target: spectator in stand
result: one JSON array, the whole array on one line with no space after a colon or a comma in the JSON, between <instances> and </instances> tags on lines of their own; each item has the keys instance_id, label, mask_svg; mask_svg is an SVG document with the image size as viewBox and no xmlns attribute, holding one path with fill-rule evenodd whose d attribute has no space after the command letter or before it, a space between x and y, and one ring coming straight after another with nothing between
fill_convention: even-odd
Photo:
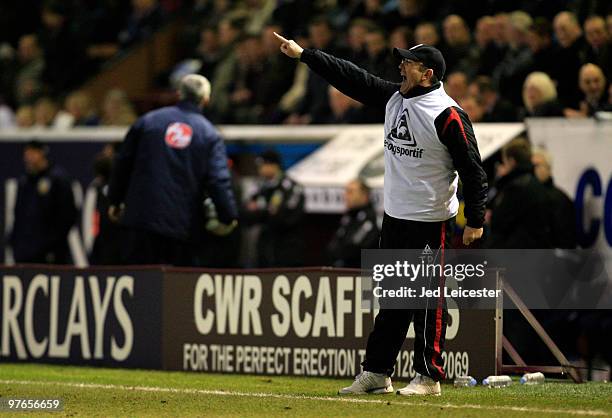
<instances>
[{"instance_id":1,"label":"spectator in stand","mask_svg":"<svg viewBox=\"0 0 612 418\"><path fill-rule=\"evenodd\" d=\"M235 6L232 1L226 0L216 0L212 1L208 0L194 0L190 16L190 20L198 25L198 27L216 27L223 18L232 12L232 7Z\"/></svg>"},{"instance_id":2,"label":"spectator in stand","mask_svg":"<svg viewBox=\"0 0 612 418\"><path fill-rule=\"evenodd\" d=\"M118 36L130 11L130 2L126 1L102 0L81 0L73 3L74 7L73 15L75 16L74 23L75 30L86 46L85 50L87 57L87 70L93 72L97 71L104 62L115 55L119 51L118 40Z\"/></svg>"},{"instance_id":3,"label":"spectator in stand","mask_svg":"<svg viewBox=\"0 0 612 418\"><path fill-rule=\"evenodd\" d=\"M531 62L531 51L528 47L528 32L533 22L530 16L521 11L515 11L510 14L506 23L505 31L508 42L508 47L503 58L495 68L492 74L492 78L501 96L506 98L511 101L514 105L519 105L521 101L520 90L523 82L530 70Z\"/></svg>"},{"instance_id":4,"label":"spectator in stand","mask_svg":"<svg viewBox=\"0 0 612 418\"><path fill-rule=\"evenodd\" d=\"M220 115L222 120L227 123L250 124L254 124L258 122L263 112L262 101L263 103L262 95L260 89L260 81L266 77L264 70L264 61L265 57L260 36L254 35L246 35L238 42L236 50L237 57L236 66L233 71L234 76L228 92L230 106L225 114Z\"/></svg>"},{"instance_id":5,"label":"spectator in stand","mask_svg":"<svg viewBox=\"0 0 612 418\"><path fill-rule=\"evenodd\" d=\"M102 105L102 111L101 124L107 126L130 126L136 119L136 114L124 91L119 89L111 89L105 96Z\"/></svg>"},{"instance_id":6,"label":"spectator in stand","mask_svg":"<svg viewBox=\"0 0 612 418\"><path fill-rule=\"evenodd\" d=\"M38 37L34 34L23 35L19 40L18 49L18 66L14 84L14 94L16 105L32 104L41 93L43 89L42 77L45 66L45 62L43 53L38 42Z\"/></svg>"},{"instance_id":7,"label":"spectator in stand","mask_svg":"<svg viewBox=\"0 0 612 418\"><path fill-rule=\"evenodd\" d=\"M4 99L0 95L0 130L15 127L16 123L15 122L15 115L11 107L4 103Z\"/></svg>"},{"instance_id":8,"label":"spectator in stand","mask_svg":"<svg viewBox=\"0 0 612 418\"><path fill-rule=\"evenodd\" d=\"M507 28L509 24L509 20L510 16L509 13L498 13L493 16L495 20L495 27L494 36L495 42L504 52L508 45L509 41L507 37L508 36L508 32Z\"/></svg>"},{"instance_id":9,"label":"spectator in stand","mask_svg":"<svg viewBox=\"0 0 612 418\"><path fill-rule=\"evenodd\" d=\"M514 139L502 149L502 164L499 169L500 178L496 181L496 188L492 198L491 209L491 233L486 242L488 247L496 249L537 249L552 248L553 239L551 233L551 224L550 213L551 203L549 195L544 187L533 174L533 166L531 160L531 148L529 142L523 138Z\"/></svg>"},{"instance_id":10,"label":"spectator in stand","mask_svg":"<svg viewBox=\"0 0 612 418\"><path fill-rule=\"evenodd\" d=\"M356 18L350 22L347 34L347 42L349 49L348 59L355 64L361 67L365 66L367 61L366 44L366 36L373 27L375 25L369 20L361 18Z\"/></svg>"},{"instance_id":11,"label":"spectator in stand","mask_svg":"<svg viewBox=\"0 0 612 418\"><path fill-rule=\"evenodd\" d=\"M543 18L536 18L530 28L527 37L527 43L532 55L531 64L530 68L531 72L538 71L549 74L553 73L553 69L556 64L554 60L554 51L552 45L552 27L549 21Z\"/></svg>"},{"instance_id":12,"label":"spectator in stand","mask_svg":"<svg viewBox=\"0 0 612 418\"><path fill-rule=\"evenodd\" d=\"M293 82L297 62L285 59L277 53L279 47L273 32L280 32L282 29L280 25L273 23L269 23L265 27L261 37L263 55L263 72L264 76L257 81L259 96L258 100L261 108L259 123L271 123L276 122L278 118L275 112L277 106L282 97L290 88Z\"/></svg>"},{"instance_id":13,"label":"spectator in stand","mask_svg":"<svg viewBox=\"0 0 612 418\"><path fill-rule=\"evenodd\" d=\"M35 125L38 127L44 127L48 128L55 127L54 124L56 116L58 113L58 107L55 101L48 97L42 97L35 102L34 109L34 113Z\"/></svg>"},{"instance_id":14,"label":"spectator in stand","mask_svg":"<svg viewBox=\"0 0 612 418\"><path fill-rule=\"evenodd\" d=\"M316 124L325 121L328 117L330 111L327 90L328 92L328 83L320 76L309 70L305 94L299 107L296 113L294 113L284 122L290 124ZM309 35L310 43L312 47L337 56L343 56L347 55L346 51L338 46L334 42L334 32L328 20L322 17L319 17L312 20L309 25Z\"/></svg>"},{"instance_id":15,"label":"spectator in stand","mask_svg":"<svg viewBox=\"0 0 612 418\"><path fill-rule=\"evenodd\" d=\"M612 49L611 34L607 32L605 20L600 16L591 16L584 21L584 31L588 46L586 56L586 62L590 62L595 64L604 69L607 78L612 79Z\"/></svg>"},{"instance_id":16,"label":"spectator in stand","mask_svg":"<svg viewBox=\"0 0 612 418\"><path fill-rule=\"evenodd\" d=\"M477 96L472 96L470 95L463 98L460 103L461 108L466 112L469 117L471 121L475 123L483 121L484 113L484 107L481 98Z\"/></svg>"},{"instance_id":17,"label":"spectator in stand","mask_svg":"<svg viewBox=\"0 0 612 418\"><path fill-rule=\"evenodd\" d=\"M383 17L383 9L382 0L362 0L357 3L350 16L351 20L359 18L366 19L372 22L378 26L385 26L385 21Z\"/></svg>"},{"instance_id":18,"label":"spectator in stand","mask_svg":"<svg viewBox=\"0 0 612 418\"><path fill-rule=\"evenodd\" d=\"M99 123L99 119L95 112L91 98L85 91L74 91L65 99L65 110L60 111L56 118L56 127L61 128L66 128L88 126L97 126Z\"/></svg>"},{"instance_id":19,"label":"spectator in stand","mask_svg":"<svg viewBox=\"0 0 612 418\"><path fill-rule=\"evenodd\" d=\"M478 97L481 101L484 109L483 122L513 122L517 121L517 113L514 106L507 100L501 97L495 89L492 82L491 78L486 76L479 76L469 85L468 92L470 96Z\"/></svg>"},{"instance_id":20,"label":"spectator in stand","mask_svg":"<svg viewBox=\"0 0 612 418\"><path fill-rule=\"evenodd\" d=\"M242 7L245 13L249 17L244 28L245 32L252 34L261 33L266 24L270 21L276 6L277 0L244 0Z\"/></svg>"},{"instance_id":21,"label":"spectator in stand","mask_svg":"<svg viewBox=\"0 0 612 418\"><path fill-rule=\"evenodd\" d=\"M552 69L551 78L556 79L559 99L563 106L575 108L578 106L581 96L577 83L579 70L585 58L586 52L586 43L584 39L580 25L575 14L564 10L556 15L553 22L554 31L559 44L554 53L554 61L557 65Z\"/></svg>"},{"instance_id":22,"label":"spectator in stand","mask_svg":"<svg viewBox=\"0 0 612 418\"><path fill-rule=\"evenodd\" d=\"M23 105L18 108L15 117L16 126L19 128L30 128L34 126L35 121L34 114L34 110L33 106L29 105Z\"/></svg>"},{"instance_id":23,"label":"spectator in stand","mask_svg":"<svg viewBox=\"0 0 612 418\"><path fill-rule=\"evenodd\" d=\"M99 125L99 118L97 114L90 95L84 91L80 90L72 93L66 98L66 109L73 118L73 126L77 127L86 126L95 126Z\"/></svg>"},{"instance_id":24,"label":"spectator in stand","mask_svg":"<svg viewBox=\"0 0 612 418\"><path fill-rule=\"evenodd\" d=\"M591 63L587 63L581 67L579 74L579 85L580 89L584 95L584 100L581 101L578 110L569 108L564 109L564 113L566 117L575 118L580 118L593 116L595 112L602 110L606 107L608 103L607 82L606 78L601 68L596 65Z\"/></svg>"},{"instance_id":25,"label":"spectator in stand","mask_svg":"<svg viewBox=\"0 0 612 418\"><path fill-rule=\"evenodd\" d=\"M549 153L542 149L538 149L533 151L531 160L534 167L534 172L536 177L545 187L549 195L551 203L550 209L552 217L552 244L554 248L572 249L576 247L576 239L575 216L574 205L571 199L561 190L554 185L552 174L552 159Z\"/></svg>"},{"instance_id":26,"label":"spectator in stand","mask_svg":"<svg viewBox=\"0 0 612 418\"><path fill-rule=\"evenodd\" d=\"M389 47L394 48L408 49L415 44L413 31L409 27L405 26L399 26L394 29L389 36Z\"/></svg>"},{"instance_id":27,"label":"spectator in stand","mask_svg":"<svg viewBox=\"0 0 612 418\"><path fill-rule=\"evenodd\" d=\"M163 16L157 0L131 0L132 11L127 20L126 24L119 34L118 38L121 49L124 49L150 36L160 27L163 22Z\"/></svg>"},{"instance_id":28,"label":"spectator in stand","mask_svg":"<svg viewBox=\"0 0 612 418\"><path fill-rule=\"evenodd\" d=\"M239 14L232 14L220 21L218 28L219 41L221 49L220 58L211 81L213 90L211 94L211 105L210 109L212 119L219 122L227 114L230 108L230 103L229 92L233 79L237 61L235 49L237 43L242 34L242 28L246 19L245 15Z\"/></svg>"},{"instance_id":29,"label":"spectator in stand","mask_svg":"<svg viewBox=\"0 0 612 418\"><path fill-rule=\"evenodd\" d=\"M446 77L446 81L444 84L444 88L448 95L456 101L460 103L463 98L467 96L468 84L468 80L466 74L460 71L456 71L451 73Z\"/></svg>"},{"instance_id":30,"label":"spectator in stand","mask_svg":"<svg viewBox=\"0 0 612 418\"><path fill-rule=\"evenodd\" d=\"M478 20L476 24L475 36L474 37L479 50L479 62L476 74L490 76L494 69L503 58L504 56L504 48L503 48L495 42L496 27L496 19L491 16L484 16Z\"/></svg>"},{"instance_id":31,"label":"spectator in stand","mask_svg":"<svg viewBox=\"0 0 612 418\"><path fill-rule=\"evenodd\" d=\"M276 121L284 120L287 116L287 115L296 113L298 108L302 101L306 91L306 86L309 74L309 70L306 64L298 61L291 87L284 93L279 102L276 112ZM300 45L310 46L310 40L303 34L299 33L296 36L296 40L300 41ZM289 118L286 120L287 124L290 120Z\"/></svg>"},{"instance_id":32,"label":"spectator in stand","mask_svg":"<svg viewBox=\"0 0 612 418\"><path fill-rule=\"evenodd\" d=\"M43 74L43 79L52 94L59 94L81 82L85 74L82 70L84 59L84 52L79 37L72 30L68 7L64 1L52 0L44 3L42 10L42 27L38 36L44 55L45 66Z\"/></svg>"},{"instance_id":33,"label":"spectator in stand","mask_svg":"<svg viewBox=\"0 0 612 418\"><path fill-rule=\"evenodd\" d=\"M70 182L64 170L50 161L48 146L37 141L31 141L24 148L23 156L26 174L19 179L17 197L14 210L14 223L10 238L14 258L17 263L35 263L68 264L71 260L68 242L68 234L76 219L77 211Z\"/></svg>"},{"instance_id":34,"label":"spectator in stand","mask_svg":"<svg viewBox=\"0 0 612 418\"><path fill-rule=\"evenodd\" d=\"M367 60L365 68L367 71L383 79L396 82L400 82L401 78L395 61L390 52L385 35L382 29L376 28L368 32L366 36L366 42Z\"/></svg>"},{"instance_id":35,"label":"spectator in stand","mask_svg":"<svg viewBox=\"0 0 612 418\"><path fill-rule=\"evenodd\" d=\"M197 47L196 55L201 63L200 75L201 74L208 78L212 78L215 69L219 61L221 52L217 31L211 27L205 27L200 32L200 41Z\"/></svg>"},{"instance_id":36,"label":"spectator in stand","mask_svg":"<svg viewBox=\"0 0 612 418\"><path fill-rule=\"evenodd\" d=\"M414 36L414 40L415 44L423 44L432 46L440 48L440 37L436 27L433 23L429 22L424 22L417 25L415 29Z\"/></svg>"},{"instance_id":37,"label":"spectator in stand","mask_svg":"<svg viewBox=\"0 0 612 418\"><path fill-rule=\"evenodd\" d=\"M398 0L396 8L394 8L386 12L384 16L384 23L383 27L387 30L392 30L399 26L415 27L422 19L423 13L423 2L416 0Z\"/></svg>"},{"instance_id":38,"label":"spectator in stand","mask_svg":"<svg viewBox=\"0 0 612 418\"><path fill-rule=\"evenodd\" d=\"M353 124L374 123L381 122L380 118L374 118L378 115L372 115L372 113L368 113L362 104L347 96L332 86L329 86L329 99L331 112L329 119L325 122L332 124Z\"/></svg>"},{"instance_id":39,"label":"spectator in stand","mask_svg":"<svg viewBox=\"0 0 612 418\"><path fill-rule=\"evenodd\" d=\"M379 232L376 214L370 200L370 189L362 179L354 179L347 184L344 191L344 196L346 211L340 220L340 224L327 248L327 253L330 264L335 267L356 268L361 268L361 250L378 248Z\"/></svg>"},{"instance_id":40,"label":"spectator in stand","mask_svg":"<svg viewBox=\"0 0 612 418\"><path fill-rule=\"evenodd\" d=\"M522 93L523 97L524 108L522 112L522 117L563 117L563 108L557 98L557 91L554 83L548 75L542 72L533 72L527 76L523 85Z\"/></svg>"},{"instance_id":41,"label":"spectator in stand","mask_svg":"<svg viewBox=\"0 0 612 418\"><path fill-rule=\"evenodd\" d=\"M470 31L465 21L461 16L455 15L448 15L443 22L443 32L445 44L442 51L446 61L447 69L447 74L456 71L462 71L471 76L475 70L474 64L478 59L478 49L472 44Z\"/></svg>"}]
</instances>

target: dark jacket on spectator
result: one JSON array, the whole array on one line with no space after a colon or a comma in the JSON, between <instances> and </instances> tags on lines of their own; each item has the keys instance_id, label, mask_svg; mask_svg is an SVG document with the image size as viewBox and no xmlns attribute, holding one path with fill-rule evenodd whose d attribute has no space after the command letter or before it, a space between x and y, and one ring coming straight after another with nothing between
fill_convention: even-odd
<instances>
[{"instance_id":1,"label":"dark jacket on spectator","mask_svg":"<svg viewBox=\"0 0 612 418\"><path fill-rule=\"evenodd\" d=\"M611 106L610 105L608 91L607 87L603 94L597 102L593 101L587 101L585 98L585 102L587 106L587 114L589 117L593 116L596 112L601 111L610 111Z\"/></svg>"},{"instance_id":2,"label":"dark jacket on spectator","mask_svg":"<svg viewBox=\"0 0 612 418\"><path fill-rule=\"evenodd\" d=\"M258 241L258 267L287 267L303 265L303 241L300 233L303 219L305 200L302 187L284 175L274 181L265 183L249 200L257 203L257 209L253 211L245 210L241 215L241 219L248 225L261 225L261 230Z\"/></svg>"},{"instance_id":3,"label":"dark jacket on spectator","mask_svg":"<svg viewBox=\"0 0 612 418\"><path fill-rule=\"evenodd\" d=\"M74 198L70 182L64 171L56 166L52 166L46 170L36 175L23 176L19 181L11 241L15 261L19 263L37 263L68 264L71 260L67 239L68 233L76 219L77 212L74 202Z\"/></svg>"},{"instance_id":4,"label":"dark jacket on spectator","mask_svg":"<svg viewBox=\"0 0 612 418\"><path fill-rule=\"evenodd\" d=\"M551 229L550 209L552 204L548 193L544 186L533 176L533 169L531 165L517 167L508 174L498 180L492 203L491 233L486 242L487 247L495 249L539 249L552 248L553 244Z\"/></svg>"},{"instance_id":5,"label":"dark jacket on spectator","mask_svg":"<svg viewBox=\"0 0 612 418\"><path fill-rule=\"evenodd\" d=\"M496 102L492 109L483 115L483 122L513 122L517 121L517 113L514 106L508 101L500 97Z\"/></svg>"},{"instance_id":6,"label":"dark jacket on spectator","mask_svg":"<svg viewBox=\"0 0 612 418\"><path fill-rule=\"evenodd\" d=\"M311 116L311 123L316 124L325 122L330 112L328 96L328 90L329 84L324 78L312 71L309 71L306 86L306 91L298 110L298 113L302 115L307 114ZM336 48L330 45L324 51L336 56L343 56L347 55L347 50L340 48Z\"/></svg>"},{"instance_id":7,"label":"dark jacket on spectator","mask_svg":"<svg viewBox=\"0 0 612 418\"><path fill-rule=\"evenodd\" d=\"M203 216L204 192L208 192L215 204L221 222L228 223L237 217L236 205L231 188L231 181L224 144L218 132L194 104L184 101L175 106L165 107L148 113L138 119L130 129L116 158L110 183L108 197L111 204L116 206L125 202L125 212L121 223L127 227L154 232L162 236L182 240L188 239Z\"/></svg>"},{"instance_id":8,"label":"dark jacket on spectator","mask_svg":"<svg viewBox=\"0 0 612 418\"><path fill-rule=\"evenodd\" d=\"M563 117L563 107L559 101L555 99L554 100L548 101L534 107L533 112L530 113L527 109L523 108L521 111L521 119L527 117Z\"/></svg>"},{"instance_id":9,"label":"dark jacket on spectator","mask_svg":"<svg viewBox=\"0 0 612 418\"><path fill-rule=\"evenodd\" d=\"M484 48L480 49L479 60L477 70L475 74L480 75L484 75L491 76L496 66L502 61L504 57L506 52L506 48L498 45L495 42L491 41Z\"/></svg>"},{"instance_id":10,"label":"dark jacket on spectator","mask_svg":"<svg viewBox=\"0 0 612 418\"><path fill-rule=\"evenodd\" d=\"M586 42L583 37L579 37L572 45L567 48L559 47L554 51L554 61L555 65L552 70L551 78L557 81L557 88L559 100L563 106L568 107L577 108L581 98L581 94L578 85L579 71L586 57Z\"/></svg>"},{"instance_id":11,"label":"dark jacket on spectator","mask_svg":"<svg viewBox=\"0 0 612 418\"><path fill-rule=\"evenodd\" d=\"M612 41L610 41L600 49L596 50L590 46L587 48L585 62L589 62L598 65L603 71L608 81L612 80Z\"/></svg>"},{"instance_id":12,"label":"dark jacket on spectator","mask_svg":"<svg viewBox=\"0 0 612 418\"><path fill-rule=\"evenodd\" d=\"M552 244L554 248L572 249L576 247L576 237L575 214L574 205L571 199L561 190L555 187L552 177L544 184L550 199L550 206L552 218Z\"/></svg>"},{"instance_id":13,"label":"dark jacket on spectator","mask_svg":"<svg viewBox=\"0 0 612 418\"><path fill-rule=\"evenodd\" d=\"M327 253L329 258L329 262L335 267L360 268L361 264L361 249L367 249L378 248L379 232L377 225L376 214L371 204L349 210L340 220L340 226L336 231L332 240L327 247Z\"/></svg>"},{"instance_id":14,"label":"dark jacket on spectator","mask_svg":"<svg viewBox=\"0 0 612 418\"><path fill-rule=\"evenodd\" d=\"M520 46L517 48L509 48L502 60L493 71L492 78L497 85L500 96L510 100L514 105L519 105L522 100L521 95L523 83L530 70L532 59L532 54L530 49L525 46Z\"/></svg>"}]
</instances>

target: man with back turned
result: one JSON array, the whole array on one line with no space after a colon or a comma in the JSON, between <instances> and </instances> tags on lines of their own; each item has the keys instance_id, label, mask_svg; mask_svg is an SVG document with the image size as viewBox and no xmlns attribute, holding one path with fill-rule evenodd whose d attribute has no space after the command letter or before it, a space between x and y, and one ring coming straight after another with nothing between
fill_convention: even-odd
<instances>
[{"instance_id":1,"label":"man with back turned","mask_svg":"<svg viewBox=\"0 0 612 418\"><path fill-rule=\"evenodd\" d=\"M209 102L211 87L207 79L199 75L188 75L181 80L179 88L180 102L175 106L165 107L145 114L131 127L115 160L108 193L110 205L109 216L126 227L126 237L123 242L122 261L127 264L156 264L193 265L189 241L203 224L203 204L206 192L213 200L220 222L217 233L227 233L236 225L237 209L232 189L224 143L216 129L201 113L202 107Z\"/></svg>"}]
</instances>

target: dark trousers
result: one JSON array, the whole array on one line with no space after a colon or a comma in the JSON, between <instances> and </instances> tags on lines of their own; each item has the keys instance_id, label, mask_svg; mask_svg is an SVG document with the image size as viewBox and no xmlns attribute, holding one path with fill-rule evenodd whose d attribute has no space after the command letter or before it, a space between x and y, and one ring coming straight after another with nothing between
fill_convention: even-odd
<instances>
[{"instance_id":1,"label":"dark trousers","mask_svg":"<svg viewBox=\"0 0 612 418\"><path fill-rule=\"evenodd\" d=\"M410 322L414 323L415 336L414 349L414 371L438 381L445 378L441 353L444 347L447 317L446 299L433 298L427 303L427 310L381 309L376 317L373 329L368 338L365 360L362 364L364 370L392 375L397 357L406 337ZM424 249L427 244L435 252L439 247L441 252L450 243L454 226L454 218L441 222L421 222L404 220L391 217L385 213L382 226L380 245L380 249Z\"/></svg>"},{"instance_id":2,"label":"dark trousers","mask_svg":"<svg viewBox=\"0 0 612 418\"><path fill-rule=\"evenodd\" d=\"M148 265L159 264L179 266L193 266L193 252L186 242L172 238L166 237L151 231L132 228L126 228L122 230L121 255L121 262L125 265Z\"/></svg>"}]
</instances>

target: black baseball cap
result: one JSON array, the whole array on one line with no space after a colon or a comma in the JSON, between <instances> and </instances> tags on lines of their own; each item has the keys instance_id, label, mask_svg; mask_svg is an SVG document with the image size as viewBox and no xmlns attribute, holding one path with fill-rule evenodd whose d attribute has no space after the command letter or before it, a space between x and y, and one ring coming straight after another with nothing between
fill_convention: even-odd
<instances>
[{"instance_id":1,"label":"black baseball cap","mask_svg":"<svg viewBox=\"0 0 612 418\"><path fill-rule=\"evenodd\" d=\"M424 66L433 70L435 76L441 81L446 71L446 65L442 53L437 48L423 44L419 44L407 50L398 48L393 48L393 55L399 59L406 59L423 63Z\"/></svg>"}]
</instances>

